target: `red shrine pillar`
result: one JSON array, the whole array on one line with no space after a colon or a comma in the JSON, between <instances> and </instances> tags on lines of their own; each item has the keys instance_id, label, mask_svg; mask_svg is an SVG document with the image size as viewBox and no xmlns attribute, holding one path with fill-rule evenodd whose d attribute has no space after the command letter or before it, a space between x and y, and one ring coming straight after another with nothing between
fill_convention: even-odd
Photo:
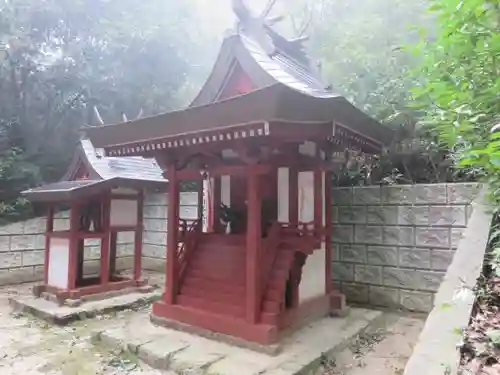
<instances>
[{"instance_id":1,"label":"red shrine pillar","mask_svg":"<svg viewBox=\"0 0 500 375\"><path fill-rule=\"evenodd\" d=\"M137 218L136 227L134 235L134 280L138 281L141 279L142 257L142 251L143 225L143 211L144 197L144 193L141 189L137 197Z\"/></svg>"},{"instance_id":2,"label":"red shrine pillar","mask_svg":"<svg viewBox=\"0 0 500 375\"><path fill-rule=\"evenodd\" d=\"M261 205L260 176L257 172L255 164L248 167L247 184L247 227L246 250L246 319L248 323L254 324L258 321L260 310L260 298L261 294L260 271L261 229Z\"/></svg>"},{"instance_id":3,"label":"red shrine pillar","mask_svg":"<svg viewBox=\"0 0 500 375\"><path fill-rule=\"evenodd\" d=\"M314 225L316 233L322 235L321 231L323 227L323 181L322 170L318 168L313 170L314 196Z\"/></svg>"},{"instance_id":4,"label":"red shrine pillar","mask_svg":"<svg viewBox=\"0 0 500 375\"><path fill-rule=\"evenodd\" d=\"M179 206L179 182L177 178L177 173L174 166L169 166L165 176L168 181L168 197L167 232L166 281L164 299L166 304L174 304L177 291L178 273L177 255L178 247Z\"/></svg>"},{"instance_id":5,"label":"red shrine pillar","mask_svg":"<svg viewBox=\"0 0 500 375\"><path fill-rule=\"evenodd\" d=\"M213 179L214 183L212 189L213 197L213 201L212 206L213 208L211 220L212 220L211 226L209 231L215 232L219 234L221 225L220 221L221 213L221 176L215 176Z\"/></svg>"},{"instance_id":6,"label":"red shrine pillar","mask_svg":"<svg viewBox=\"0 0 500 375\"><path fill-rule=\"evenodd\" d=\"M197 182L197 216L203 226L204 215L203 211L204 191L204 179L202 179Z\"/></svg>"},{"instance_id":7,"label":"red shrine pillar","mask_svg":"<svg viewBox=\"0 0 500 375\"><path fill-rule=\"evenodd\" d=\"M325 283L326 293L328 294L333 291L332 276L332 208L332 171L325 171L325 179L324 183L325 195L325 233L324 237L325 243L325 250L326 254L325 265L326 268L325 277L326 278Z\"/></svg>"},{"instance_id":8,"label":"red shrine pillar","mask_svg":"<svg viewBox=\"0 0 500 375\"><path fill-rule=\"evenodd\" d=\"M73 202L70 208L69 248L68 263L69 264L68 271L68 289L73 291L76 287L76 276L78 266L77 245L77 238L80 222L79 224L80 207L77 203Z\"/></svg>"},{"instance_id":9,"label":"red shrine pillar","mask_svg":"<svg viewBox=\"0 0 500 375\"><path fill-rule=\"evenodd\" d=\"M53 231L54 206L51 203L47 211L46 233L45 234L45 242L44 265L44 285L48 285L48 275L50 256L50 236Z\"/></svg>"},{"instance_id":10,"label":"red shrine pillar","mask_svg":"<svg viewBox=\"0 0 500 375\"><path fill-rule=\"evenodd\" d=\"M110 279L110 253L111 231L110 217L111 207L111 200L110 196L106 196L102 204L102 226L103 236L101 239L101 250L100 273L100 279L101 285L105 285L109 283Z\"/></svg>"}]
</instances>

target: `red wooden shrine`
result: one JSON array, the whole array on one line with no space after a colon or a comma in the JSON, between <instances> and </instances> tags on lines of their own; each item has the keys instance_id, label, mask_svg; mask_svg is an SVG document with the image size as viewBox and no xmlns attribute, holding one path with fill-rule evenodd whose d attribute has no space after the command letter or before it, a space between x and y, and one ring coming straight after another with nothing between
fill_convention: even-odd
<instances>
[{"instance_id":1,"label":"red wooden shrine","mask_svg":"<svg viewBox=\"0 0 500 375\"><path fill-rule=\"evenodd\" d=\"M151 162L146 160L124 161L100 156L88 140L82 140L75 153L75 157L62 181L22 192L28 199L39 204L44 204L47 208L47 223L45 235L44 278L42 285L33 289L35 294L62 303L69 299L74 305L91 296L101 295L105 297L105 293L125 289L132 289L148 284L141 276L141 258L142 246L144 189L165 187L165 180L157 176ZM120 232L133 232L134 244L132 267L130 275L125 276L117 272L117 239ZM84 274L85 240L97 240L99 253L99 269L97 274ZM62 209L69 210L69 225L56 225L55 211ZM120 173L127 174L134 172L136 167L141 171L135 179L128 177L120 177Z\"/></svg>"},{"instance_id":2,"label":"red wooden shrine","mask_svg":"<svg viewBox=\"0 0 500 375\"><path fill-rule=\"evenodd\" d=\"M89 138L111 156L126 157L139 155L156 159L168 181L168 220L166 282L162 299L153 305L152 320L165 324L173 321L263 344L275 343L282 331L313 317L323 316L344 307L344 297L331 286L332 234L331 190L334 153L348 149L356 149L369 154L378 153L393 135L389 130L356 108L342 97L325 88L313 67L313 63L296 42L287 40L275 32L262 20L252 17L245 8L236 32L225 39L211 75L192 105L186 109L126 123L86 129ZM211 199L199 200L199 219L188 223L179 218L179 186L183 181L203 181L203 194Z\"/></svg>"}]
</instances>

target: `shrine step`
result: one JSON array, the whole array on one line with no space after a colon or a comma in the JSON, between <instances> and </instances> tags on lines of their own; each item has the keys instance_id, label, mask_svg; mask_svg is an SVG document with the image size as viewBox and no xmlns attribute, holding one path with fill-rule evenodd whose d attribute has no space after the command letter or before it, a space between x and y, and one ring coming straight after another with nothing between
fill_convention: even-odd
<instances>
[{"instance_id":1,"label":"shrine step","mask_svg":"<svg viewBox=\"0 0 500 375\"><path fill-rule=\"evenodd\" d=\"M203 289L219 290L223 292L233 293L245 293L245 283L244 281L240 283L234 281L229 283L224 280L205 277L199 277L194 273L188 274L183 280L183 286L186 286Z\"/></svg>"},{"instance_id":2,"label":"shrine step","mask_svg":"<svg viewBox=\"0 0 500 375\"><path fill-rule=\"evenodd\" d=\"M220 282L223 281L223 282L234 283L238 285L245 285L246 276L244 272L238 272L238 269L230 271L232 273L225 273L221 272L216 269L200 269L193 267L189 267L186 273L186 278L193 277L204 280L208 279Z\"/></svg>"},{"instance_id":3,"label":"shrine step","mask_svg":"<svg viewBox=\"0 0 500 375\"><path fill-rule=\"evenodd\" d=\"M241 305L245 303L246 296L244 292L242 293L237 289L223 291L219 289L212 289L205 286L200 286L184 285L181 287L180 294L183 295L198 298L203 298L214 301L218 302L231 304L236 305Z\"/></svg>"},{"instance_id":4,"label":"shrine step","mask_svg":"<svg viewBox=\"0 0 500 375\"><path fill-rule=\"evenodd\" d=\"M244 305L234 305L227 303L218 302L211 300L203 298L199 298L180 294L177 297L177 303L180 305L208 311L219 314L228 315L235 317L244 317L245 313L245 309Z\"/></svg>"},{"instance_id":5,"label":"shrine step","mask_svg":"<svg viewBox=\"0 0 500 375\"><path fill-rule=\"evenodd\" d=\"M199 267L206 267L229 268L236 269L234 268L245 269L246 267L246 261L245 256L236 256L233 254L224 255L202 254L195 254L191 260L190 264L195 265Z\"/></svg>"},{"instance_id":6,"label":"shrine step","mask_svg":"<svg viewBox=\"0 0 500 375\"><path fill-rule=\"evenodd\" d=\"M246 242L246 235L236 235L228 234L230 235L222 234L204 234L201 238L201 242L205 244L211 244L234 245L244 245Z\"/></svg>"}]
</instances>

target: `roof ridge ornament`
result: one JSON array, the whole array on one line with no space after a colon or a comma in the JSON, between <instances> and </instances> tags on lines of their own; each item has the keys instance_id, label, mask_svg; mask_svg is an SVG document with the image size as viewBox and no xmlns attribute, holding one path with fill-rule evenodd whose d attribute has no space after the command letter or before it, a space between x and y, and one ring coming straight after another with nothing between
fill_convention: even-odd
<instances>
[{"instance_id":1,"label":"roof ridge ornament","mask_svg":"<svg viewBox=\"0 0 500 375\"><path fill-rule=\"evenodd\" d=\"M246 35L254 39L269 56L275 55L277 51L276 47L271 37L266 30L266 23L265 18L270 10L270 6L268 5L262 15L258 17L254 16L245 3L244 0L232 0L232 5L233 11L238 19L237 26L237 33L243 32ZM269 1L271 6L274 4L274 1Z\"/></svg>"}]
</instances>

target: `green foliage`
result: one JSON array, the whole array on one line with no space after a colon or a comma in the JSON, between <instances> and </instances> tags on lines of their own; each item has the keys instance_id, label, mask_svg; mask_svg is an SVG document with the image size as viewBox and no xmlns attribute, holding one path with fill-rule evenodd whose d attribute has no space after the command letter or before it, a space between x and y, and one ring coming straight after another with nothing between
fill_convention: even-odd
<instances>
[{"instance_id":1,"label":"green foliage","mask_svg":"<svg viewBox=\"0 0 500 375\"><path fill-rule=\"evenodd\" d=\"M500 53L500 6L497 2L485 0L460 1L456 0L435 0L430 9L438 15L440 27L435 41L431 44L423 42L416 47L415 51L426 58L421 70L426 74L426 82L414 91L418 108L425 109L425 125L434 132L442 143L454 151L459 157L460 166L469 167L476 173L484 173L490 183L500 186L499 172L500 136L491 130L498 120L500 112L500 67L498 60ZM494 188L494 195L498 195L500 191Z\"/></svg>"},{"instance_id":2,"label":"green foliage","mask_svg":"<svg viewBox=\"0 0 500 375\"><path fill-rule=\"evenodd\" d=\"M31 213L31 206L25 199L18 197L17 193L19 188L23 189L32 186L36 179L37 171L33 169L31 165L23 160L22 152L17 149L11 149L0 157L0 195L2 199L0 202L0 224L13 220L21 219L27 216Z\"/></svg>"},{"instance_id":3,"label":"green foliage","mask_svg":"<svg viewBox=\"0 0 500 375\"><path fill-rule=\"evenodd\" d=\"M325 0L319 1L303 0L291 10L295 33L303 32L310 35L310 45L313 55L320 57L322 74L336 91L345 96L358 107L394 129L397 133L395 142L389 148L388 153L367 165L358 160L346 163L335 180L342 185L446 182L474 178L457 171L447 147L443 147L434 134L417 124L423 109L410 106L412 99L411 89L425 83L425 77L418 67L424 58L405 46L415 44L423 36L423 44L434 38L436 15L426 11L427 0L406 1L402 0L390 0L383 3L376 0ZM427 36L421 32L422 27L428 30ZM419 74L411 73L418 68Z\"/></svg>"},{"instance_id":4,"label":"green foliage","mask_svg":"<svg viewBox=\"0 0 500 375\"><path fill-rule=\"evenodd\" d=\"M186 25L189 15L187 6L182 2L122 0L118 1L96 0L16 0L0 2L0 162L3 172L0 181L1 218L12 218L22 201L16 199L21 190L34 185L56 180L63 174L73 153L81 126L97 124L92 109L97 106L105 122L120 122L124 113L132 120L142 109L144 115L156 114L185 103L187 98L176 95L184 85L195 52L191 48L189 29Z\"/></svg>"},{"instance_id":5,"label":"green foliage","mask_svg":"<svg viewBox=\"0 0 500 375\"><path fill-rule=\"evenodd\" d=\"M456 165L469 174L482 179L489 184L494 209L498 215L500 206L500 133L497 125L500 120L500 4L493 0L434 0L430 8L437 16L439 27L435 40L431 43L423 41L415 47L415 52L425 57L420 72L424 72L426 80L421 86L414 90L417 108L425 111L424 126L436 136L442 146L450 149L455 156ZM497 225L490 238L492 249L491 269L500 277L500 232Z\"/></svg>"},{"instance_id":6,"label":"green foliage","mask_svg":"<svg viewBox=\"0 0 500 375\"><path fill-rule=\"evenodd\" d=\"M310 46L314 55L320 57L322 73L331 84L334 90L345 96L357 106L380 120L390 119L393 123L398 119L398 125L407 121L397 114L410 112L406 106L410 98L410 90L420 78L410 75L409 71L417 65L420 59L402 48L418 40L418 33L414 26L431 28L432 19L425 10L426 0L391 0L383 2L376 0L303 0L301 5L295 8L295 31L300 33L305 25L309 27L302 31L310 36Z\"/></svg>"}]
</instances>

